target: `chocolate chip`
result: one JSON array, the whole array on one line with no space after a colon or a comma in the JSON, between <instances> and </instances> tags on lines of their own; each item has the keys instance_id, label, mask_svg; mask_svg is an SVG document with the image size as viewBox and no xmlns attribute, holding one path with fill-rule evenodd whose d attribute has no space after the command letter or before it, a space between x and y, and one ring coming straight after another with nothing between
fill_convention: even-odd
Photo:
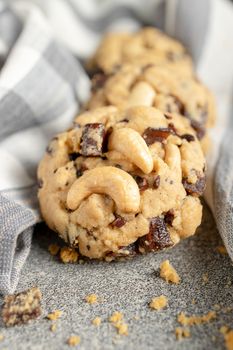
<instances>
[{"instance_id":1,"label":"chocolate chip","mask_svg":"<svg viewBox=\"0 0 233 350\"><path fill-rule=\"evenodd\" d=\"M194 196L201 196L203 193L205 189L206 183L206 177L204 176L200 177L199 177L197 181L193 184L188 182L187 178L183 178L182 181L184 187L188 195L189 194L190 194Z\"/></svg>"},{"instance_id":2,"label":"chocolate chip","mask_svg":"<svg viewBox=\"0 0 233 350\"><path fill-rule=\"evenodd\" d=\"M141 247L144 251L148 252L160 250L169 247L173 245L173 242L172 242L168 231L165 223L164 219L163 219L159 217L153 217L155 218L151 218L150 223L149 233L144 236L139 238L138 242L139 246L139 250Z\"/></svg>"},{"instance_id":3,"label":"chocolate chip","mask_svg":"<svg viewBox=\"0 0 233 350\"><path fill-rule=\"evenodd\" d=\"M87 250L90 250L90 245L88 245L86 246Z\"/></svg>"},{"instance_id":4,"label":"chocolate chip","mask_svg":"<svg viewBox=\"0 0 233 350\"><path fill-rule=\"evenodd\" d=\"M103 88L108 77L106 74L102 73L97 73L99 74L95 74L92 79L92 84L91 89L92 93L94 93L98 91L99 89Z\"/></svg>"},{"instance_id":5,"label":"chocolate chip","mask_svg":"<svg viewBox=\"0 0 233 350\"><path fill-rule=\"evenodd\" d=\"M53 150L53 149L51 145L49 145L46 147L46 151L50 156L52 154Z\"/></svg>"},{"instance_id":6,"label":"chocolate chip","mask_svg":"<svg viewBox=\"0 0 233 350\"><path fill-rule=\"evenodd\" d=\"M101 156L102 154L103 148L103 144L105 132L105 129L104 124L100 123L93 123L89 124L85 124L82 134L81 148L81 152L80 153L84 156Z\"/></svg>"},{"instance_id":7,"label":"chocolate chip","mask_svg":"<svg viewBox=\"0 0 233 350\"><path fill-rule=\"evenodd\" d=\"M186 110L184 105L182 101L176 96L171 94L170 96L171 96L180 114L183 115L185 114L185 110Z\"/></svg>"},{"instance_id":8,"label":"chocolate chip","mask_svg":"<svg viewBox=\"0 0 233 350\"><path fill-rule=\"evenodd\" d=\"M165 118L170 120L171 118L172 120L172 114L168 113L164 113Z\"/></svg>"},{"instance_id":9,"label":"chocolate chip","mask_svg":"<svg viewBox=\"0 0 233 350\"><path fill-rule=\"evenodd\" d=\"M165 140L171 135L174 134L174 130L171 128L160 128L156 129L154 128L148 127L144 132L142 136L149 147L149 145L151 145L156 142L161 142L161 143Z\"/></svg>"},{"instance_id":10,"label":"chocolate chip","mask_svg":"<svg viewBox=\"0 0 233 350\"><path fill-rule=\"evenodd\" d=\"M178 134L177 133L177 131L173 123L169 123L168 126L170 130L172 130L174 135Z\"/></svg>"},{"instance_id":11,"label":"chocolate chip","mask_svg":"<svg viewBox=\"0 0 233 350\"><path fill-rule=\"evenodd\" d=\"M77 168L76 172L76 176L79 177L83 175L84 171L88 170L87 166L83 164L78 168Z\"/></svg>"},{"instance_id":12,"label":"chocolate chip","mask_svg":"<svg viewBox=\"0 0 233 350\"><path fill-rule=\"evenodd\" d=\"M198 139L201 140L205 135L206 131L204 127L203 126L202 124L197 121L193 119L190 119L190 122L192 127L195 131Z\"/></svg>"},{"instance_id":13,"label":"chocolate chip","mask_svg":"<svg viewBox=\"0 0 233 350\"><path fill-rule=\"evenodd\" d=\"M181 138L187 140L189 142L195 141L195 137L193 135L189 134L184 134L180 136Z\"/></svg>"},{"instance_id":14,"label":"chocolate chip","mask_svg":"<svg viewBox=\"0 0 233 350\"><path fill-rule=\"evenodd\" d=\"M71 153L69 155L69 160L71 161L75 161L77 158L78 157L80 156L79 153L75 152Z\"/></svg>"},{"instance_id":15,"label":"chocolate chip","mask_svg":"<svg viewBox=\"0 0 233 350\"><path fill-rule=\"evenodd\" d=\"M117 214L115 214L115 218L116 217L114 221L111 223L112 227L116 227L119 228L125 225L126 221L123 217Z\"/></svg>"},{"instance_id":16,"label":"chocolate chip","mask_svg":"<svg viewBox=\"0 0 233 350\"><path fill-rule=\"evenodd\" d=\"M123 123L128 123L130 121L126 118L123 119L118 122L120 123L125 122Z\"/></svg>"},{"instance_id":17,"label":"chocolate chip","mask_svg":"<svg viewBox=\"0 0 233 350\"><path fill-rule=\"evenodd\" d=\"M140 191L145 191L149 186L148 182L146 178L142 177L135 175L137 176L134 176L135 181L136 181Z\"/></svg>"},{"instance_id":18,"label":"chocolate chip","mask_svg":"<svg viewBox=\"0 0 233 350\"><path fill-rule=\"evenodd\" d=\"M165 223L171 226L172 226L172 225L174 218L175 214L174 216L174 210L173 209L169 210L169 211L165 213L164 218Z\"/></svg>"},{"instance_id":19,"label":"chocolate chip","mask_svg":"<svg viewBox=\"0 0 233 350\"><path fill-rule=\"evenodd\" d=\"M154 189L158 189L160 185L160 175L157 175L154 180L153 185L153 187Z\"/></svg>"},{"instance_id":20,"label":"chocolate chip","mask_svg":"<svg viewBox=\"0 0 233 350\"><path fill-rule=\"evenodd\" d=\"M121 169L122 169L122 166L118 164L116 164L115 167Z\"/></svg>"}]
</instances>

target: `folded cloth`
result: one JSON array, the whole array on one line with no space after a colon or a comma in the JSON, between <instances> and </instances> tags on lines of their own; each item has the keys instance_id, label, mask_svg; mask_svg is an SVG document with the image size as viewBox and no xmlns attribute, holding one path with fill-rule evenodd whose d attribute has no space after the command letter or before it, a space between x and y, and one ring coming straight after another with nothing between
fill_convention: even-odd
<instances>
[{"instance_id":1,"label":"folded cloth","mask_svg":"<svg viewBox=\"0 0 233 350\"><path fill-rule=\"evenodd\" d=\"M94 51L104 31L111 30L134 30L143 25L156 25L179 39L186 45L194 57L200 75L216 91L223 116L219 121L221 132L215 130L213 133L215 142L209 168L210 174L207 195L221 233L229 253L233 259L233 225L231 217L232 205L231 194L233 164L232 164L229 145L231 135L225 138L221 148L221 160L218 162L218 151L223 134L226 130L227 116L230 103L230 86L233 76L231 67L233 47L228 37L232 33L233 11L230 4L221 0L210 1L195 0L149 0L146 7L141 0L101 0L87 0L81 2L77 0L35 1L11 1L11 9L0 0L0 60L2 68L0 72L0 159L1 163L0 186L0 294L13 293L17 285L20 271L26 259L30 249L33 227L40 219L36 196L36 167L50 138L55 134L68 126L77 112L80 104L89 96L89 80L82 67L81 62ZM215 178L215 167L217 163L217 169Z\"/></svg>"}]
</instances>

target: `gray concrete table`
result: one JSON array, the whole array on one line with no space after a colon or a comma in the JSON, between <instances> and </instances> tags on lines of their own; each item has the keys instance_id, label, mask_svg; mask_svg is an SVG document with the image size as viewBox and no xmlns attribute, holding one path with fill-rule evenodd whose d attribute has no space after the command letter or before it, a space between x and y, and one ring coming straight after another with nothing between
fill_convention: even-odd
<instances>
[{"instance_id":1,"label":"gray concrete table","mask_svg":"<svg viewBox=\"0 0 233 350\"><path fill-rule=\"evenodd\" d=\"M205 207L203 223L196 236L181 243L173 249L153 255L139 256L130 261L113 263L93 262L83 264L65 265L49 254L47 249L49 244L57 240L56 236L52 234L42 224L35 232L31 253L23 270L17 291L21 291L31 286L39 286L43 294L43 317L30 325L5 329L0 322L0 332L6 338L0 344L0 349L17 350L70 349L66 342L71 334L79 335L82 339L78 349L125 349L129 350L144 349L224 349L224 341L219 329L222 325L227 325L233 328L233 312L218 311L216 321L203 325L191 327L191 338L177 341L173 332L177 326L177 314L183 310L188 314L204 314L213 309L215 304L219 304L221 308L233 306L233 268L229 257L216 252L216 248L221 242L212 216L209 209ZM168 284L159 277L158 272L159 265L165 259L169 259L181 276L182 281L179 286ZM116 337L116 331L108 321L109 315L115 310L122 311L129 326L129 336ZM161 294L167 295L169 302L169 306L161 312L152 311L148 306L150 299ZM50 332L50 322L45 317L48 312L56 309L63 310L63 315L57 322L57 332ZM90 305L84 302L85 296L93 292L103 299L101 303ZM102 325L98 328L91 324L91 320L98 315L102 318ZM203 282L204 273L208 273L208 283ZM192 299L196 299L196 304L192 304ZM135 316L140 317L135 321Z\"/></svg>"}]
</instances>

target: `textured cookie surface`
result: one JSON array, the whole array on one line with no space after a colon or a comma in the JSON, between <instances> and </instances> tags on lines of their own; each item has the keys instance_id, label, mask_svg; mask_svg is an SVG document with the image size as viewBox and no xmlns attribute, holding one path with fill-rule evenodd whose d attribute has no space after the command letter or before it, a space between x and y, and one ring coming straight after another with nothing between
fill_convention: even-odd
<instances>
[{"instance_id":1,"label":"textured cookie surface","mask_svg":"<svg viewBox=\"0 0 233 350\"><path fill-rule=\"evenodd\" d=\"M99 71L103 72L108 74L114 72L116 68L125 63L133 63L141 65L149 64L164 65L176 71L179 70L184 75L191 76L193 73L193 69L192 62L184 47L177 41L154 28L147 27L135 33L109 33L104 37L91 60L88 62L87 67L91 75Z\"/></svg>"},{"instance_id":2,"label":"textured cookie surface","mask_svg":"<svg viewBox=\"0 0 233 350\"><path fill-rule=\"evenodd\" d=\"M91 258L106 258L160 250L174 245L181 239L194 234L197 227L201 223L202 208L199 198L205 188L205 161L200 145L188 120L177 115L165 114L152 107L132 107L124 111L111 106L86 112L77 117L73 128L59 135L52 140L38 168L39 190L39 198L42 214L49 227L58 232L61 237L72 245L78 247L81 254Z\"/></svg>"},{"instance_id":3,"label":"textured cookie surface","mask_svg":"<svg viewBox=\"0 0 233 350\"><path fill-rule=\"evenodd\" d=\"M207 88L193 77L186 77L177 72L175 72L167 67L160 67L153 65L139 66L130 64L122 66L114 75L106 75L100 74L93 77L92 96L87 105L87 109L91 109L102 106L113 105L119 108L125 108L138 105L153 106L165 112L177 113L191 120L194 129L196 129L197 135L201 140L205 133L205 128L214 124L215 116L215 105L213 96Z\"/></svg>"}]
</instances>

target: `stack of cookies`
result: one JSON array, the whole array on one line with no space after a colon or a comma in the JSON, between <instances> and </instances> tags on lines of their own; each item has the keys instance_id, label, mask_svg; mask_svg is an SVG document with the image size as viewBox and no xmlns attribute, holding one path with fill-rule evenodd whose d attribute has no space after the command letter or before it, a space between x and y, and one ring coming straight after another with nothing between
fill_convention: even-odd
<instances>
[{"instance_id":1,"label":"stack of cookies","mask_svg":"<svg viewBox=\"0 0 233 350\"><path fill-rule=\"evenodd\" d=\"M196 78L191 58L180 43L153 28L146 28L136 33L130 34L108 34L102 41L95 54L86 64L87 70L92 79L92 96L83 108L83 113L76 117L72 127L52 139L38 168L39 192L39 199L42 215L49 227L68 243L79 250L80 255L90 258L112 260L121 257L129 257L141 253L154 252L172 247L182 239L193 235L201 222L202 214L202 207L199 197L203 194L206 179L205 175L206 165L204 154L207 148L208 138L205 131L215 123L215 107L212 93Z\"/></svg>"}]
</instances>

